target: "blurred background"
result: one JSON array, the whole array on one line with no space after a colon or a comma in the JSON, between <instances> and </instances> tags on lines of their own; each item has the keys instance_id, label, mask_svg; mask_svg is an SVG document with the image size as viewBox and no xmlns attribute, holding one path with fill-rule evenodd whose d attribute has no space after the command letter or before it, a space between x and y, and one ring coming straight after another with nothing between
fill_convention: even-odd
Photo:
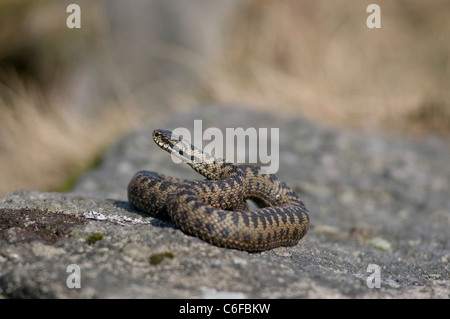
<instances>
[{"instance_id":1,"label":"blurred background","mask_svg":"<svg viewBox=\"0 0 450 319\"><path fill-rule=\"evenodd\" d=\"M418 0L377 1L345 0L326 1L286 0L146 0L69 1L59 0L0 0L0 196L18 189L29 188L45 191L68 191L83 171L95 166L103 150L122 135L146 123L155 122L191 108L223 103L245 105L254 109L302 116L324 125L361 130L372 130L411 137L434 134L450 137L450 2L445 0L422 1ZM381 8L381 29L368 29L366 6L376 2ZM81 29L67 28L67 5L77 3L81 9Z\"/></svg>"}]
</instances>

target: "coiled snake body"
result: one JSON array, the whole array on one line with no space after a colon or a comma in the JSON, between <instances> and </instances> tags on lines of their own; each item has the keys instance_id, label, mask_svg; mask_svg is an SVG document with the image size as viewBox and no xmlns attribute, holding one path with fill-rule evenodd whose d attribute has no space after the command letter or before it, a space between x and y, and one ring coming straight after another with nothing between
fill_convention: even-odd
<instances>
[{"instance_id":1,"label":"coiled snake body","mask_svg":"<svg viewBox=\"0 0 450 319\"><path fill-rule=\"evenodd\" d=\"M179 137L166 130L154 130L153 140L163 149L185 160L194 170L208 179L192 181L170 177L150 171L138 171L128 185L128 198L130 203L139 210L160 218L170 218L176 226L186 233L200 238L214 245L248 251L257 251L269 249L279 246L294 245L306 234L309 226L309 213L303 202L286 184L274 175L261 173L259 166L246 164L237 166L203 152ZM249 212L246 198L254 201L260 208Z\"/></svg>"}]
</instances>

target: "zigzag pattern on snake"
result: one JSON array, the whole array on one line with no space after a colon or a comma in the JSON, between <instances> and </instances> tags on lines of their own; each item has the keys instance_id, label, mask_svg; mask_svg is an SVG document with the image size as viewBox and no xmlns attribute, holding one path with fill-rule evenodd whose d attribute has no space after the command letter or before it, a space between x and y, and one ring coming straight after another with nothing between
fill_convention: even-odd
<instances>
[{"instance_id":1,"label":"zigzag pattern on snake","mask_svg":"<svg viewBox=\"0 0 450 319\"><path fill-rule=\"evenodd\" d=\"M259 251L281 246L295 245L306 233L309 226L309 213L304 204L291 188L273 174L262 174L257 165L235 165L203 152L170 131L156 129L153 133L153 140L163 149L183 159L197 172L204 176L206 180L188 180L171 177L149 171L138 171L130 182L127 189L129 202L138 209L159 218L169 219L185 233L198 237L214 245L248 251ZM254 201L260 208L249 211L246 199Z\"/></svg>"}]
</instances>

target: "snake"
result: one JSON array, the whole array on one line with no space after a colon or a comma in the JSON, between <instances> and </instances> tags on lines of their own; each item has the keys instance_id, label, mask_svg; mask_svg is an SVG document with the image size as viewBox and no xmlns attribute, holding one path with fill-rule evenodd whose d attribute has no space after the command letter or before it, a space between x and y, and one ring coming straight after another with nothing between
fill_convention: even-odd
<instances>
[{"instance_id":1,"label":"snake","mask_svg":"<svg viewBox=\"0 0 450 319\"><path fill-rule=\"evenodd\" d=\"M153 139L159 147L186 162L192 169L206 178L201 180L190 180L168 176L152 171L140 170L132 178L127 187L128 202L138 210L157 218L169 220L186 234L197 237L215 246L251 252L266 250L281 246L293 246L308 232L310 218L308 209L298 195L284 182L273 174L262 173L260 166L252 164L235 164L214 156L199 149L181 136L175 135L170 130L157 129L152 132ZM250 210L247 200L253 201L257 208Z\"/></svg>"}]
</instances>

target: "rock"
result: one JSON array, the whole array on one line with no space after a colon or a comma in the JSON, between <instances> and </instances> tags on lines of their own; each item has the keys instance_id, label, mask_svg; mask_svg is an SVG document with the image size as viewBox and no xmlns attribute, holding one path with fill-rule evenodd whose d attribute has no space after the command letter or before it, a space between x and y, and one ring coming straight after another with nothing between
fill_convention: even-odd
<instances>
[{"instance_id":1,"label":"rock","mask_svg":"<svg viewBox=\"0 0 450 319\"><path fill-rule=\"evenodd\" d=\"M32 190L17 191L0 199L0 298L299 298L390 298L448 298L449 219L450 203L448 192L450 188L449 144L435 137L418 140L384 136L378 133L344 131L322 127L300 118L260 113L239 107L206 107L175 116L165 122L155 123L132 132L106 151L99 167L83 176L70 193L45 193ZM293 247L282 247L259 253L250 253L216 247L175 229L171 222L155 219L133 209L126 200L126 186L135 172L141 169L154 170L168 175L189 178L201 178L185 166L172 163L168 154L158 148L151 139L152 129L160 128L192 127L195 119L203 119L203 128L250 127L280 128L280 168L278 174L301 195L311 212L311 228L303 240ZM368 270L368 264L377 264L380 270L381 288L368 288L367 281L372 272ZM78 275L81 288L69 288L67 283ZM55 238L47 242L38 232L43 228ZM79 222L64 222L65 228L54 226L70 218ZM70 265L79 265L79 274L74 273ZM32 219L29 211L41 212ZM86 242L94 233L96 240ZM33 228L34 223L43 227Z\"/></svg>"},{"instance_id":2,"label":"rock","mask_svg":"<svg viewBox=\"0 0 450 319\"><path fill-rule=\"evenodd\" d=\"M373 237L369 242L369 244L378 249L384 251L392 251L392 246L390 242L382 238L378 237Z\"/></svg>"}]
</instances>

